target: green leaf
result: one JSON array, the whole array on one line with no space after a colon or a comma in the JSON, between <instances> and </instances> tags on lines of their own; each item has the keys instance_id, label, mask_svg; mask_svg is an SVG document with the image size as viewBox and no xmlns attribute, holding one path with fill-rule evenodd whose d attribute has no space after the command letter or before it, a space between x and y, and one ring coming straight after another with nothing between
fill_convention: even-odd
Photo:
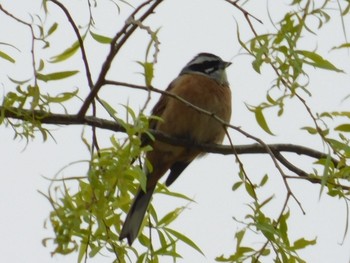
<instances>
[{"instance_id":1,"label":"green leaf","mask_svg":"<svg viewBox=\"0 0 350 263\"><path fill-rule=\"evenodd\" d=\"M167 214L160 220L159 221L157 225L159 226L163 225L167 225L176 219L181 213L184 209L184 207L179 207L181 208L176 208L176 209L172 211Z\"/></svg>"},{"instance_id":2,"label":"green leaf","mask_svg":"<svg viewBox=\"0 0 350 263\"><path fill-rule=\"evenodd\" d=\"M237 32L237 39L242 48L246 50L248 53L252 54L248 47L246 45L241 39L240 35L239 26L236 20L236 26L237 30L236 34Z\"/></svg>"},{"instance_id":3,"label":"green leaf","mask_svg":"<svg viewBox=\"0 0 350 263\"><path fill-rule=\"evenodd\" d=\"M49 103L61 103L69 100L77 95L79 90L77 88L75 91L71 92L65 92L61 93L54 97L51 97L46 95L42 95L42 97L46 99L48 102Z\"/></svg>"},{"instance_id":4,"label":"green leaf","mask_svg":"<svg viewBox=\"0 0 350 263\"><path fill-rule=\"evenodd\" d=\"M284 244L289 247L290 245L289 239L288 236L288 227L287 220L289 217L290 213L288 212L284 214L280 217L279 226L279 232Z\"/></svg>"},{"instance_id":5,"label":"green leaf","mask_svg":"<svg viewBox=\"0 0 350 263\"><path fill-rule=\"evenodd\" d=\"M246 183L245 181L245 188L247 192L252 198L256 200L257 198L254 188L251 184L251 183L247 181Z\"/></svg>"},{"instance_id":6,"label":"green leaf","mask_svg":"<svg viewBox=\"0 0 350 263\"><path fill-rule=\"evenodd\" d=\"M158 184L157 191L157 193L164 194L168 196L170 196L186 200L190 202L195 202L194 200L190 198L183 194L171 191L169 191L169 189L162 184Z\"/></svg>"},{"instance_id":7,"label":"green leaf","mask_svg":"<svg viewBox=\"0 0 350 263\"><path fill-rule=\"evenodd\" d=\"M342 44L338 46L332 48L332 50L341 49L346 48L350 48L350 43L345 43L343 44Z\"/></svg>"},{"instance_id":8,"label":"green leaf","mask_svg":"<svg viewBox=\"0 0 350 263\"><path fill-rule=\"evenodd\" d=\"M114 120L119 121L117 117L115 116L117 116L117 112L109 103L102 99L100 99L100 102L104 108L107 112Z\"/></svg>"},{"instance_id":9,"label":"green leaf","mask_svg":"<svg viewBox=\"0 0 350 263\"><path fill-rule=\"evenodd\" d=\"M305 58L304 62L315 67L319 68L333 71L338 72L344 73L344 71L336 67L330 62L318 54L314 52L303 50L298 50L300 51L295 51L299 54L303 55Z\"/></svg>"},{"instance_id":10,"label":"green leaf","mask_svg":"<svg viewBox=\"0 0 350 263\"><path fill-rule=\"evenodd\" d=\"M316 243L316 239L311 240L307 240L303 238L299 238L301 239L296 240L293 245L293 249L298 250L298 249L302 249L306 247L311 245L315 245Z\"/></svg>"},{"instance_id":11,"label":"green leaf","mask_svg":"<svg viewBox=\"0 0 350 263\"><path fill-rule=\"evenodd\" d=\"M342 142L332 139L331 140L329 137L328 142L331 143L332 147L333 147L340 151L341 150L342 150L348 155L350 155L350 146Z\"/></svg>"},{"instance_id":12,"label":"green leaf","mask_svg":"<svg viewBox=\"0 0 350 263\"><path fill-rule=\"evenodd\" d=\"M20 80L16 80L8 76L8 77L10 80L12 82L19 85L22 85L30 81L32 79Z\"/></svg>"},{"instance_id":13,"label":"green leaf","mask_svg":"<svg viewBox=\"0 0 350 263\"><path fill-rule=\"evenodd\" d=\"M324 168L324 169L322 177L322 182L320 191L319 198L321 198L322 193L330 175L331 156L328 154L326 159L325 160L324 164L323 162Z\"/></svg>"},{"instance_id":14,"label":"green leaf","mask_svg":"<svg viewBox=\"0 0 350 263\"><path fill-rule=\"evenodd\" d=\"M54 63L60 62L66 60L72 56L77 52L80 47L79 41L77 39L77 41L73 43L71 47L68 48L61 53L52 57L49 61L49 62Z\"/></svg>"},{"instance_id":15,"label":"green leaf","mask_svg":"<svg viewBox=\"0 0 350 263\"><path fill-rule=\"evenodd\" d=\"M303 127L300 129L305 130L309 133L313 135L316 134L317 134L317 129L314 129L316 128L305 126L307 127Z\"/></svg>"},{"instance_id":16,"label":"green leaf","mask_svg":"<svg viewBox=\"0 0 350 263\"><path fill-rule=\"evenodd\" d=\"M252 111L254 111L256 119L260 127L266 132L271 135L274 135L270 129L267 123L263 113L263 108L261 107L257 107Z\"/></svg>"},{"instance_id":17,"label":"green leaf","mask_svg":"<svg viewBox=\"0 0 350 263\"><path fill-rule=\"evenodd\" d=\"M56 23L54 23L49 29L47 33L47 37L48 36L55 32L58 27L58 24Z\"/></svg>"},{"instance_id":18,"label":"green leaf","mask_svg":"<svg viewBox=\"0 0 350 263\"><path fill-rule=\"evenodd\" d=\"M204 254L200 248L190 239L184 235L172 229L166 228L166 231L170 233L177 238L183 242L197 251L204 256Z\"/></svg>"},{"instance_id":19,"label":"green leaf","mask_svg":"<svg viewBox=\"0 0 350 263\"><path fill-rule=\"evenodd\" d=\"M152 81L154 76L154 64L149 62L142 62L138 61L137 63L143 67L143 71L145 71L141 74L143 74L145 78L145 82L146 86L151 86Z\"/></svg>"},{"instance_id":20,"label":"green leaf","mask_svg":"<svg viewBox=\"0 0 350 263\"><path fill-rule=\"evenodd\" d=\"M350 132L350 124L342 124L334 128L334 130L339 131L346 132Z\"/></svg>"},{"instance_id":21,"label":"green leaf","mask_svg":"<svg viewBox=\"0 0 350 263\"><path fill-rule=\"evenodd\" d=\"M253 61L252 64L253 69L258 73L261 74L260 68L262 64L262 60L257 60L257 59Z\"/></svg>"},{"instance_id":22,"label":"green leaf","mask_svg":"<svg viewBox=\"0 0 350 263\"><path fill-rule=\"evenodd\" d=\"M259 185L261 187L265 185L269 178L267 174L265 174L261 181Z\"/></svg>"},{"instance_id":23,"label":"green leaf","mask_svg":"<svg viewBox=\"0 0 350 263\"><path fill-rule=\"evenodd\" d=\"M44 60L40 59L39 64L37 71L39 71L43 70L45 65Z\"/></svg>"},{"instance_id":24,"label":"green leaf","mask_svg":"<svg viewBox=\"0 0 350 263\"><path fill-rule=\"evenodd\" d=\"M36 78L45 82L51 81L64 79L72 76L78 73L80 71L75 70L73 71L67 71L57 72L46 74L37 73L36 77L38 77Z\"/></svg>"},{"instance_id":25,"label":"green leaf","mask_svg":"<svg viewBox=\"0 0 350 263\"><path fill-rule=\"evenodd\" d=\"M236 182L232 187L232 191L234 191L238 189L243 183L242 181L238 181L240 182Z\"/></svg>"},{"instance_id":26,"label":"green leaf","mask_svg":"<svg viewBox=\"0 0 350 263\"><path fill-rule=\"evenodd\" d=\"M15 63L15 61L12 57L1 51L0 52L0 57L12 63Z\"/></svg>"},{"instance_id":27,"label":"green leaf","mask_svg":"<svg viewBox=\"0 0 350 263\"><path fill-rule=\"evenodd\" d=\"M90 33L93 39L102 44L110 44L112 40L113 39L102 35L97 34L91 31L90 32Z\"/></svg>"},{"instance_id":28,"label":"green leaf","mask_svg":"<svg viewBox=\"0 0 350 263\"><path fill-rule=\"evenodd\" d=\"M77 259L78 263L79 263L83 261L85 254L87 250L87 243L85 242L81 242L80 244L78 256L78 261Z\"/></svg>"},{"instance_id":29,"label":"green leaf","mask_svg":"<svg viewBox=\"0 0 350 263\"><path fill-rule=\"evenodd\" d=\"M274 195L272 195L259 204L259 209L260 209L267 204L271 202L270 201L274 198Z\"/></svg>"},{"instance_id":30,"label":"green leaf","mask_svg":"<svg viewBox=\"0 0 350 263\"><path fill-rule=\"evenodd\" d=\"M246 232L246 231L247 230L243 229L239 231L237 233L236 231L235 238L237 239L237 243L236 248L239 249L237 248L241 246L240 245Z\"/></svg>"}]
</instances>

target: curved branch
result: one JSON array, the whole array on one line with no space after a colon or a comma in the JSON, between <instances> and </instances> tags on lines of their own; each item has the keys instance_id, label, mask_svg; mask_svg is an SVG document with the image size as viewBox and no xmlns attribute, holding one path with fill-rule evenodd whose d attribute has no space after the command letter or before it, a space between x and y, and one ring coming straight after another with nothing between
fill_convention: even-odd
<instances>
[{"instance_id":1,"label":"curved branch","mask_svg":"<svg viewBox=\"0 0 350 263\"><path fill-rule=\"evenodd\" d=\"M37 83L36 61L35 58L35 41L36 39L32 23L25 22L25 21L15 16L9 12L5 9L4 9L2 5L0 3L0 10L8 16L20 23L26 26L30 29L31 35L31 48L30 50L31 54L32 66L34 78L35 86L38 86Z\"/></svg>"},{"instance_id":2,"label":"curved branch","mask_svg":"<svg viewBox=\"0 0 350 263\"><path fill-rule=\"evenodd\" d=\"M80 48L83 62L85 69L88 82L90 89L93 87L93 83L90 69L85 48L84 42L80 34L78 26L75 23L71 15L68 10L63 4L56 0L49 0L53 3L59 7L63 12L71 25L79 43Z\"/></svg>"},{"instance_id":3,"label":"curved branch","mask_svg":"<svg viewBox=\"0 0 350 263\"><path fill-rule=\"evenodd\" d=\"M94 86L91 90L84 102L77 115L82 119L85 115L89 107L92 102L96 97L99 91L104 84L105 78L114 59L116 55L128 39L139 26L135 24L126 23L123 27L116 35L111 42L111 48L109 53L104 63L98 76L99 76ZM145 12L138 20L141 22L151 15L156 8L163 0L156 0ZM154 0L148 0L140 5L130 16L132 18L145 6L151 3Z\"/></svg>"}]
</instances>

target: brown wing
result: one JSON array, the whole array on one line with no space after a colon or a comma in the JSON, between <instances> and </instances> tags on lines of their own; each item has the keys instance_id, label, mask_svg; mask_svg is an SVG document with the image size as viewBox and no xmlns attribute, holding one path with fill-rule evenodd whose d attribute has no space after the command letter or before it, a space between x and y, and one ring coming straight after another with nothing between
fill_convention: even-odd
<instances>
[{"instance_id":1,"label":"brown wing","mask_svg":"<svg viewBox=\"0 0 350 263\"><path fill-rule=\"evenodd\" d=\"M163 113L169 99L169 96L165 95L162 95L157 103L156 103L151 112L152 115L156 116L161 117ZM153 119L151 120L150 121L150 127L151 129L155 129L156 128L156 124L158 120ZM172 81L166 90L168 92L170 92L173 88L174 86Z\"/></svg>"},{"instance_id":2,"label":"brown wing","mask_svg":"<svg viewBox=\"0 0 350 263\"><path fill-rule=\"evenodd\" d=\"M151 112L151 115L159 117L161 117L164 111L170 96L162 95L157 103L156 103ZM155 131L157 123L159 120L155 119L151 119L149 122L149 128ZM142 144L143 146L148 144L152 142L151 141L148 135L144 135L142 139ZM172 90L174 85L171 84L174 82L171 82L166 90L168 92Z\"/></svg>"}]
</instances>

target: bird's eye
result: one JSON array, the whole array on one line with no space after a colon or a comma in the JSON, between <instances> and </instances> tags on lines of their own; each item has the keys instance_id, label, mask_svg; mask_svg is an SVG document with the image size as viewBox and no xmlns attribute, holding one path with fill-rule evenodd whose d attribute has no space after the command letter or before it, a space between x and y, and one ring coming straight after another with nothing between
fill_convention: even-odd
<instances>
[{"instance_id":1,"label":"bird's eye","mask_svg":"<svg viewBox=\"0 0 350 263\"><path fill-rule=\"evenodd\" d=\"M220 62L218 61L205 61L197 64L193 64L189 66L189 69L193 71L196 71L201 72L206 74L210 74L214 72L219 69Z\"/></svg>"}]
</instances>

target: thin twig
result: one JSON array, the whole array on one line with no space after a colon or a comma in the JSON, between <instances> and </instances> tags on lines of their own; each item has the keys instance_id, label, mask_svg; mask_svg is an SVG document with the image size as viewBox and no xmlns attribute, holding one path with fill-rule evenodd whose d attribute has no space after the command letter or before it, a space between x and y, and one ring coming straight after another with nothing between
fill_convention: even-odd
<instances>
[{"instance_id":1,"label":"thin twig","mask_svg":"<svg viewBox=\"0 0 350 263\"><path fill-rule=\"evenodd\" d=\"M239 156L236 150L230 135L228 132L226 127L224 127L226 135L229 141L231 149L232 149L233 153L235 156L237 162L238 162L240 168L240 172L241 170L243 174L245 179L246 179L251 186L253 191L255 201L256 200L258 200L258 198L255 191L254 186L254 184L253 184L245 170L243 163L239 157Z\"/></svg>"},{"instance_id":2,"label":"thin twig","mask_svg":"<svg viewBox=\"0 0 350 263\"><path fill-rule=\"evenodd\" d=\"M101 70L98 76L99 76L94 86L86 98L77 115L81 118L85 115L89 107L92 102L96 97L99 91L105 82L105 78L115 57L124 44L138 27L138 25L126 23L120 31L116 35L111 42L111 46L110 51L105 61L102 66ZM150 6L138 20L141 22L143 21L154 12L155 8L164 0L157 0ZM135 17L138 12L145 6L151 3L153 1L150 0L143 3L138 7L134 11L129 17Z\"/></svg>"},{"instance_id":3,"label":"thin twig","mask_svg":"<svg viewBox=\"0 0 350 263\"><path fill-rule=\"evenodd\" d=\"M37 80L36 74L37 76L36 70L35 51L35 41L36 39L34 31L32 24L20 19L9 12L5 9L4 9L2 5L0 3L0 10L8 16L20 23L28 27L29 27L31 34L32 38L31 39L31 57L33 70L34 80L34 85L38 87Z\"/></svg>"},{"instance_id":4,"label":"thin twig","mask_svg":"<svg viewBox=\"0 0 350 263\"><path fill-rule=\"evenodd\" d=\"M49 0L56 5L63 11L71 26L78 40L82 57L83 63L85 68L87 80L91 91L92 90L94 85L92 80L91 73L88 61L84 43L82 36L80 34L79 28L78 28L68 10L63 4L56 0ZM92 148L91 155L95 154L94 153L94 149L96 148L98 155L100 154L99 149L98 141L95 127L92 127ZM94 100L92 102L93 112L93 116L96 116L97 112L96 111L96 104Z\"/></svg>"},{"instance_id":5,"label":"thin twig","mask_svg":"<svg viewBox=\"0 0 350 263\"><path fill-rule=\"evenodd\" d=\"M286 178L289 179L295 179L306 180L312 183L317 184L323 184L322 179L323 178L306 177L294 176L290 175L286 175ZM337 183L332 182L328 182L329 185L333 185L331 186L342 188L340 189L350 191L350 186L345 185Z\"/></svg>"},{"instance_id":6,"label":"thin twig","mask_svg":"<svg viewBox=\"0 0 350 263\"><path fill-rule=\"evenodd\" d=\"M63 11L71 26L72 27L75 34L79 43L81 53L83 62L85 69L89 87L90 87L91 90L93 87L93 83L91 75L91 73L88 61L84 43L83 39L80 34L79 29L75 23L74 20L70 14L68 10L63 4L56 0L49 0L56 5Z\"/></svg>"},{"instance_id":7,"label":"thin twig","mask_svg":"<svg viewBox=\"0 0 350 263\"><path fill-rule=\"evenodd\" d=\"M263 22L259 19L251 14L243 8L242 7L238 5L238 0L233 1L227 0L223 0L226 2L233 5L234 6L239 10L242 12L246 19L246 21L247 19L250 25L251 23L249 17L251 17L257 21L261 24L263 24Z\"/></svg>"}]
</instances>

